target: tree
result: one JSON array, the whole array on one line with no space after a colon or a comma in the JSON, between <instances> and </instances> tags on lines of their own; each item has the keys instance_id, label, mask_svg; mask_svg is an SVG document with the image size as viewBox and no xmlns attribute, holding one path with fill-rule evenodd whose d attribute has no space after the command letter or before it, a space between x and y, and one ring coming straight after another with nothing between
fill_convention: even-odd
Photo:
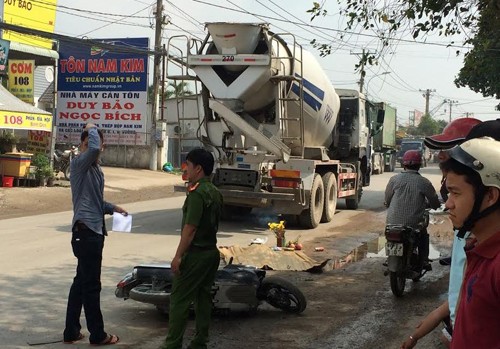
<instances>
[{"instance_id":1,"label":"tree","mask_svg":"<svg viewBox=\"0 0 500 349\"><path fill-rule=\"evenodd\" d=\"M500 100L500 8L488 7L483 10L479 22L478 34L469 41L473 45L473 49L465 54L463 67L455 80L456 86L468 86L474 91L482 94L485 96L495 96Z\"/></svg>"},{"instance_id":2,"label":"tree","mask_svg":"<svg viewBox=\"0 0 500 349\"><path fill-rule=\"evenodd\" d=\"M417 131L418 135L425 136L429 136L440 133L439 132L439 126L437 122L428 114L424 114L422 117L420 122L417 128Z\"/></svg>"},{"instance_id":3,"label":"tree","mask_svg":"<svg viewBox=\"0 0 500 349\"><path fill-rule=\"evenodd\" d=\"M165 90L163 95L164 99L168 99L176 96L179 97L191 95L194 93L189 89L188 83L183 81L184 82L176 83L171 83L173 82L168 83L167 87ZM152 100L153 89L153 85L148 86L148 101ZM159 92L161 93L161 89Z\"/></svg>"},{"instance_id":4,"label":"tree","mask_svg":"<svg viewBox=\"0 0 500 349\"><path fill-rule=\"evenodd\" d=\"M443 129L447 126L448 122L444 120L441 119L436 121L437 122L438 130L437 128L437 133L442 133Z\"/></svg>"},{"instance_id":5,"label":"tree","mask_svg":"<svg viewBox=\"0 0 500 349\"><path fill-rule=\"evenodd\" d=\"M383 48L389 48L395 36L410 32L414 38L423 37L431 33L437 33L442 36L450 37L457 34L464 34L465 39L463 43L464 47L472 45L472 49L465 54L464 65L455 81L457 87L468 86L471 90L482 93L484 97L493 96L500 100L500 0L395 0L383 2L372 0L338 0L340 8L340 14L347 17L346 30L353 30L360 26L362 30L372 30L380 38ZM376 55L367 51L362 56L359 63L355 68L363 73L363 65L368 64L376 64ZM320 4L314 1L313 8L307 11L311 16L311 20L329 13L323 8L324 2ZM321 55L329 55L332 51L332 44L322 44L313 39L312 44L319 50ZM451 39L449 44L455 44Z\"/></svg>"}]
</instances>

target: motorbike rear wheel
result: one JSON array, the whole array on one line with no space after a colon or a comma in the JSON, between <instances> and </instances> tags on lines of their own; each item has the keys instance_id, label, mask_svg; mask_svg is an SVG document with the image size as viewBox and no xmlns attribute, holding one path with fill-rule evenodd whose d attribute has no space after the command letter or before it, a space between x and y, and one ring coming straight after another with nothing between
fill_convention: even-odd
<instances>
[{"instance_id":1,"label":"motorbike rear wheel","mask_svg":"<svg viewBox=\"0 0 500 349\"><path fill-rule=\"evenodd\" d=\"M153 290L151 284L141 284L131 289L129 293L129 298L136 301L156 305L169 305L170 301L170 293L163 290Z\"/></svg>"},{"instance_id":2,"label":"motorbike rear wheel","mask_svg":"<svg viewBox=\"0 0 500 349\"><path fill-rule=\"evenodd\" d=\"M69 181L70 179L70 166L68 163L63 169L63 171L62 171L64 174L65 179Z\"/></svg>"},{"instance_id":3,"label":"motorbike rear wheel","mask_svg":"<svg viewBox=\"0 0 500 349\"><path fill-rule=\"evenodd\" d=\"M286 312L299 314L305 310L307 303L306 299L302 292L293 284L279 277L267 277L262 282L259 292L260 298L264 300L272 306Z\"/></svg>"},{"instance_id":4,"label":"motorbike rear wheel","mask_svg":"<svg viewBox=\"0 0 500 349\"><path fill-rule=\"evenodd\" d=\"M403 296L404 290L405 288L406 278L402 275L398 273L390 271L390 284L392 293L397 297L399 297Z\"/></svg>"}]
</instances>

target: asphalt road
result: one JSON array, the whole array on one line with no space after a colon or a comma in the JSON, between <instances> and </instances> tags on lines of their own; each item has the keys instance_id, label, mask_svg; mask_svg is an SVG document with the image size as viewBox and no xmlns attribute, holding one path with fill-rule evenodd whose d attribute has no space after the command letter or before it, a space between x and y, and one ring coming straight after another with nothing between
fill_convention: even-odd
<instances>
[{"instance_id":1,"label":"asphalt road","mask_svg":"<svg viewBox=\"0 0 500 349\"><path fill-rule=\"evenodd\" d=\"M29 348L28 343L39 343L59 340L63 329L67 295L75 269L75 259L72 254L70 244L70 232L71 212L64 212L10 219L0 220L1 231L0 262L2 273L0 281L0 342L2 348ZM101 300L107 331L121 335L121 347L132 347L155 348L158 340L166 334L167 320L152 307L131 301L123 302L114 297L115 285L135 264L165 262L173 256L178 242L180 230L182 196L165 199L128 204L126 208L133 216L133 233L111 233L105 243L102 278L103 287ZM371 177L373 182L365 191L359 211L345 211L342 201L338 206L339 211L331 223L324 224L312 231L293 230L295 234L301 235L305 241L326 236L336 227L347 225L354 220L363 221L363 217L370 212L382 210L384 188L391 173ZM245 220L222 225L218 238L220 245L247 244L255 237L273 237L266 227L271 215L264 212ZM440 177L438 168L425 168L423 172L438 187ZM37 346L43 348L69 347L59 343ZM329 341L325 347L341 347ZM72 347L88 347L87 342ZM365 279L367 288L370 281ZM220 343L217 348L225 347Z\"/></svg>"}]
</instances>

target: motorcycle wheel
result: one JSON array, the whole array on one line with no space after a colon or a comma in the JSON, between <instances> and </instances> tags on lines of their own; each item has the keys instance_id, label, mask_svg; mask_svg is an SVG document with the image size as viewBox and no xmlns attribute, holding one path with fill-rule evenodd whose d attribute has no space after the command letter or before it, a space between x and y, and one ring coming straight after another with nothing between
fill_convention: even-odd
<instances>
[{"instance_id":1,"label":"motorcycle wheel","mask_svg":"<svg viewBox=\"0 0 500 349\"><path fill-rule=\"evenodd\" d=\"M261 296L260 298L264 300L272 306L286 312L298 314L303 312L307 305L306 299L302 292L295 286L291 283L279 277L267 277L262 282L259 292Z\"/></svg>"},{"instance_id":2,"label":"motorcycle wheel","mask_svg":"<svg viewBox=\"0 0 500 349\"><path fill-rule=\"evenodd\" d=\"M395 272L390 272L390 284L392 293L397 297L399 297L403 296L404 290L405 288L406 278Z\"/></svg>"},{"instance_id":3,"label":"motorcycle wheel","mask_svg":"<svg viewBox=\"0 0 500 349\"><path fill-rule=\"evenodd\" d=\"M69 163L63 170L64 175L65 179L69 181L70 179L70 168Z\"/></svg>"},{"instance_id":4,"label":"motorcycle wheel","mask_svg":"<svg viewBox=\"0 0 500 349\"><path fill-rule=\"evenodd\" d=\"M141 284L131 289L129 293L129 298L136 301L150 304L159 305L164 305L168 306L170 302L170 293L163 291L152 290L152 286L148 284Z\"/></svg>"}]
</instances>

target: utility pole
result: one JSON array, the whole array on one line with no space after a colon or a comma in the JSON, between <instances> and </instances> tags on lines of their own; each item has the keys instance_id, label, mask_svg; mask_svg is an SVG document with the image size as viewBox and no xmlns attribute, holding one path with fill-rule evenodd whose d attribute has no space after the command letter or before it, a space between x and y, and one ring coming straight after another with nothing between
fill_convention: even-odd
<instances>
[{"instance_id":1,"label":"utility pole","mask_svg":"<svg viewBox=\"0 0 500 349\"><path fill-rule=\"evenodd\" d=\"M363 93L364 81L365 72L364 69L365 65L364 61L365 55L365 49L363 49L362 52L361 73L361 75L359 85L360 85L359 89L360 93Z\"/></svg>"},{"instance_id":2,"label":"utility pole","mask_svg":"<svg viewBox=\"0 0 500 349\"><path fill-rule=\"evenodd\" d=\"M429 102L430 96L432 92L436 92L436 90L434 89L428 89L424 90L419 90L420 92L424 92L424 94L422 96L426 99L425 108L425 115L429 115Z\"/></svg>"},{"instance_id":3,"label":"utility pole","mask_svg":"<svg viewBox=\"0 0 500 349\"><path fill-rule=\"evenodd\" d=\"M158 170L158 148L156 136L157 134L158 106L158 99L159 83L161 79L160 75L162 44L161 45L162 29L164 20L162 0L157 0L156 8L155 31L154 59L153 88L153 97L151 103L151 118L152 116L151 125L151 135L150 139L151 145L150 170Z\"/></svg>"},{"instance_id":4,"label":"utility pole","mask_svg":"<svg viewBox=\"0 0 500 349\"><path fill-rule=\"evenodd\" d=\"M459 103L457 102L459 101L448 99L446 99L445 102L449 104L449 122L453 121L452 120L452 108L453 104Z\"/></svg>"},{"instance_id":5,"label":"utility pole","mask_svg":"<svg viewBox=\"0 0 500 349\"><path fill-rule=\"evenodd\" d=\"M361 75L359 83L359 92L362 93L363 93L364 81L365 73L366 75L364 68L365 68L365 64L366 58L369 54L372 54L364 49L363 49L361 53L352 52L349 54L354 55L355 55L359 57L360 54L361 56L360 62L361 60L360 67L360 75Z\"/></svg>"},{"instance_id":6,"label":"utility pole","mask_svg":"<svg viewBox=\"0 0 500 349\"><path fill-rule=\"evenodd\" d=\"M408 125L411 126L415 126L415 112L413 111L409 111L409 121Z\"/></svg>"}]
</instances>

